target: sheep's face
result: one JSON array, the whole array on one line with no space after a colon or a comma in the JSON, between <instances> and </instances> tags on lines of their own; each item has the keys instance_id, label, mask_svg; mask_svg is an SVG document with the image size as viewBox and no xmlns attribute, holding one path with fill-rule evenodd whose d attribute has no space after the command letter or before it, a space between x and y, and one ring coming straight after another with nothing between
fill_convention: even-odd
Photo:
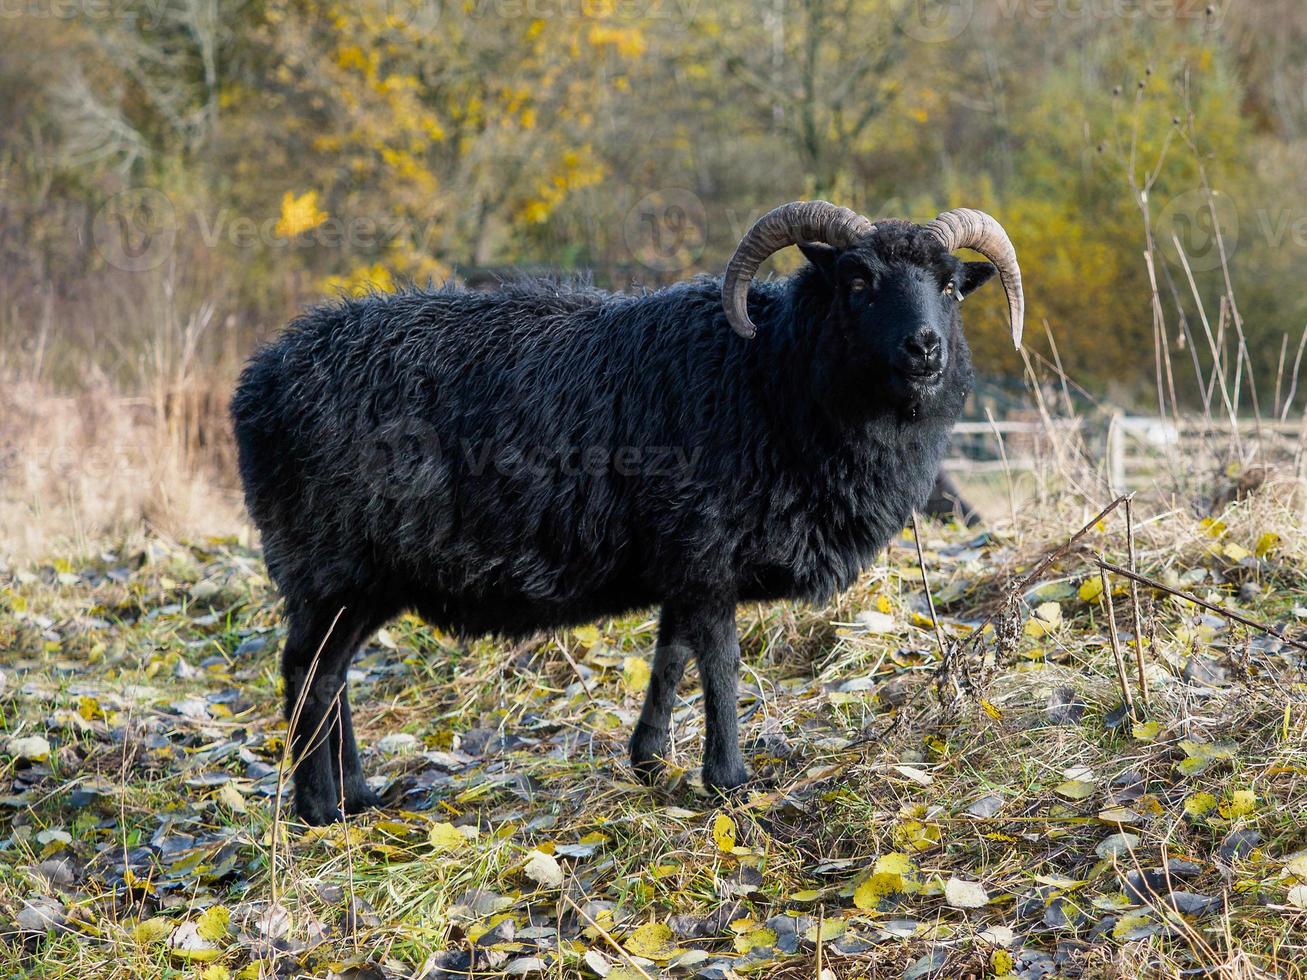
<instances>
[{"instance_id":1,"label":"sheep's face","mask_svg":"<svg viewBox=\"0 0 1307 980\"><path fill-rule=\"evenodd\" d=\"M826 281L844 363L870 388L891 393L895 401L925 402L940 390L958 359L968 357L961 331L960 301L996 274L990 262L962 262L924 235L893 227L845 250L806 244L802 250Z\"/></svg>"}]
</instances>

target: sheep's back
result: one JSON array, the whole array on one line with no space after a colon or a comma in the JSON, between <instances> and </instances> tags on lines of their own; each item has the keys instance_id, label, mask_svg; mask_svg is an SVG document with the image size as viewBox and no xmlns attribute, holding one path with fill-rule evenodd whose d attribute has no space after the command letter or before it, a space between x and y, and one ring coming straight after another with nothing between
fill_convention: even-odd
<instances>
[{"instance_id":1,"label":"sheep's back","mask_svg":"<svg viewBox=\"0 0 1307 980\"><path fill-rule=\"evenodd\" d=\"M687 428L701 423L703 379L693 348L695 325L678 316L650 315L642 299L538 286L487 294L448 291L373 297L311 310L250 362L233 403L247 504L261 531L270 572L287 595L327 595L362 587L405 591L449 608L439 621L492 602L517 603L523 619L546 621L572 609L577 619L659 600L662 590L649 548L667 529L648 526L664 498L673 512L683 482Z\"/></svg>"}]
</instances>

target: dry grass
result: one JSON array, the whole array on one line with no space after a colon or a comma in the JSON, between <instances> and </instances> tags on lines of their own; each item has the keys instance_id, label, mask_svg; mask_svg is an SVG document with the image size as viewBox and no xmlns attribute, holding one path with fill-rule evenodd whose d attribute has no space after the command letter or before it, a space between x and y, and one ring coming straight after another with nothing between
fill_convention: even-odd
<instances>
[{"instance_id":1,"label":"dry grass","mask_svg":"<svg viewBox=\"0 0 1307 980\"><path fill-rule=\"evenodd\" d=\"M1145 589L1149 711L1136 727L1113 718L1120 699L1099 598L1081 599L1091 553L1124 560L1122 522L1109 518L1020 601L1016 646L1002 659L988 640L959 694L941 667L912 542L906 538L830 609L775 605L742 610L744 732L758 780L751 793L725 802L703 794L694 773L702 731L698 691L689 677L675 719L672 770L653 792L631 782L623 756L654 634L651 617L636 616L506 649L485 641L463 645L405 618L365 650L354 677L355 713L369 771L386 784L390 808L321 832L282 825L273 868L274 773L283 749L275 663L279 619L256 556L233 541L149 547L17 570L0 585L0 642L13 651L1 707L7 737L42 734L54 747L48 762L8 761L0 902L13 913L53 901L66 924L46 937L11 933L2 969L45 976L236 975L438 976L436 967L589 976L605 961L620 978L713 969L778 976L813 975L817 919L825 921L821 963L837 977L898 975L915 963L936 963L935 975L1181 976L1299 976L1307 913L1290 902L1307 844L1307 697L1297 653ZM1241 500L1207 523L1183 510L1138 508L1141 569L1296 633L1307 601L1307 536L1270 494ZM1013 579L1094 512L1066 496L977 542L970 531L927 525L922 542L946 640L964 637ZM231 914L196 964L168 943L215 904ZM1127 875L1166 867L1166 860L1192 862L1153 895L1124 891ZM555 851L568 898L525 872L533 853ZM666 948L628 962L650 922L674 929ZM983 886L985 905L959 909L945 890L951 878ZM1178 768L1197 745L1220 746L1201 773ZM1032 610L1056 601L1062 622L1042 628ZM738 841L730 850L714 834L720 816L732 821ZM1131 633L1128 590L1115 599L1121 633ZM503 897L504 908L467 908L479 890ZM1165 907L1183 892L1201 914L1180 916ZM789 922L803 933L788 946L775 932ZM1133 834L1118 851L1101 849L1116 831ZM875 878L878 859L909 863ZM602 926L607 939L573 911L577 905ZM464 828L451 842L436 826Z\"/></svg>"},{"instance_id":2,"label":"dry grass","mask_svg":"<svg viewBox=\"0 0 1307 980\"><path fill-rule=\"evenodd\" d=\"M90 554L103 542L141 541L144 535L200 537L213 534L248 533L239 492L232 476L230 442L218 387L179 387L163 396L124 397L105 382L86 386L75 395L62 395L36 381L0 386L0 553L0 559L27 561L56 554Z\"/></svg>"}]
</instances>

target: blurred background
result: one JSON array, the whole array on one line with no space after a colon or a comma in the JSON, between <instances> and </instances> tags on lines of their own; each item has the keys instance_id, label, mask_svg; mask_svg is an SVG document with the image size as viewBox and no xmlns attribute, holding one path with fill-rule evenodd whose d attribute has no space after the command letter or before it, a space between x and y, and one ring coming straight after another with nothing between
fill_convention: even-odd
<instances>
[{"instance_id":1,"label":"blurred background","mask_svg":"<svg viewBox=\"0 0 1307 980\"><path fill-rule=\"evenodd\" d=\"M969 303L968 332L988 391L1027 390L975 406L977 427L1025 412L1074 415L1088 405L1141 413L1295 421L1307 296L1307 7L1287 0L623 0L3 0L0 10L0 554L86 548L106 533L229 534L244 527L231 464L225 401L244 357L306 304L337 292L454 279L483 288L511 270L579 272L612 289L648 288L721 267L748 223L776 203L823 196L866 213L926 220L947 206L978 206L998 216L1018 246L1029 293L1026 360L1007 341L1000 290ZM772 261L779 273L798 263L794 250ZM1054 401L1032 405L1030 381Z\"/></svg>"}]
</instances>

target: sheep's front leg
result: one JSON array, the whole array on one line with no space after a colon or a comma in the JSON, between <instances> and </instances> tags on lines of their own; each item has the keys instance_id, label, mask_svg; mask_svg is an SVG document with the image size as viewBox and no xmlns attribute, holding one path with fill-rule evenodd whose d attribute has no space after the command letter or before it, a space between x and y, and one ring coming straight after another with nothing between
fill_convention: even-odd
<instances>
[{"instance_id":1,"label":"sheep's front leg","mask_svg":"<svg viewBox=\"0 0 1307 980\"><path fill-rule=\"evenodd\" d=\"M706 733L703 761L703 781L708 786L727 790L746 782L748 777L738 745L737 690L740 656L732 602L686 604L665 603L660 620L659 638L647 697L630 744L633 766L646 780L657 774L667 747L669 723L678 681L691 652L697 657L704 694Z\"/></svg>"},{"instance_id":2,"label":"sheep's front leg","mask_svg":"<svg viewBox=\"0 0 1307 980\"><path fill-rule=\"evenodd\" d=\"M646 696L639 719L633 732L629 746L632 765L639 777L647 783L652 783L661 771L669 745L670 721L678 685L691 652L684 639L673 635L669 610L665 607L661 616L658 640Z\"/></svg>"},{"instance_id":3,"label":"sheep's front leg","mask_svg":"<svg viewBox=\"0 0 1307 980\"><path fill-rule=\"evenodd\" d=\"M739 746L737 705L740 653L733 604L713 613L706 613L701 621L701 639L695 647L705 705L706 731L702 773L705 786L721 789L730 789L741 785L749 780Z\"/></svg>"}]
</instances>

